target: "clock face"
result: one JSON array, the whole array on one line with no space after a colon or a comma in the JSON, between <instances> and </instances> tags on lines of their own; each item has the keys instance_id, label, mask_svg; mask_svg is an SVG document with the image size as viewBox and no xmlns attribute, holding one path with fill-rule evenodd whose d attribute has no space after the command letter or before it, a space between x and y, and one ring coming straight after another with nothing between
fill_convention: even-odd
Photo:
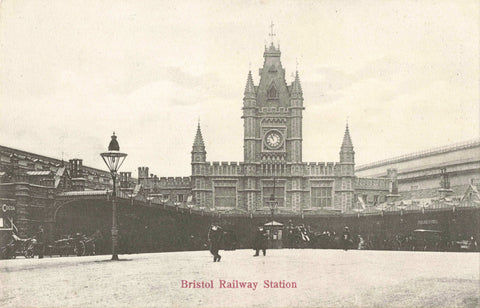
<instances>
[{"instance_id":1,"label":"clock face","mask_svg":"<svg viewBox=\"0 0 480 308\"><path fill-rule=\"evenodd\" d=\"M265 142L268 147L272 149L278 149L282 144L282 135L277 131L271 131L265 135Z\"/></svg>"}]
</instances>

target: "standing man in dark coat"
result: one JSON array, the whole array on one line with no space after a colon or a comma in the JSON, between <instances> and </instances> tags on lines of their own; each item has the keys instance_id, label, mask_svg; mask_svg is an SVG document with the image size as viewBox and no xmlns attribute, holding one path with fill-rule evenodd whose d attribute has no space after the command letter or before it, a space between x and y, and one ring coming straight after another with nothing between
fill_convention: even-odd
<instances>
[{"instance_id":1,"label":"standing man in dark coat","mask_svg":"<svg viewBox=\"0 0 480 308\"><path fill-rule=\"evenodd\" d=\"M267 241L267 234L264 229L263 226L259 226L255 234L254 243L254 249L256 252L254 256L254 257L259 256L259 251L262 250L264 256L266 255Z\"/></svg>"},{"instance_id":2,"label":"standing man in dark coat","mask_svg":"<svg viewBox=\"0 0 480 308\"><path fill-rule=\"evenodd\" d=\"M347 226L345 226L342 235L342 245L344 250L347 251L350 245L351 241L351 237L349 229Z\"/></svg>"},{"instance_id":3,"label":"standing man in dark coat","mask_svg":"<svg viewBox=\"0 0 480 308\"><path fill-rule=\"evenodd\" d=\"M218 252L220 248L223 235L223 231L219 226L215 225L212 224L209 230L208 237L208 239L210 243L210 251L211 253L214 257L213 261L216 262L220 262L221 258L221 257Z\"/></svg>"},{"instance_id":4,"label":"standing man in dark coat","mask_svg":"<svg viewBox=\"0 0 480 308\"><path fill-rule=\"evenodd\" d=\"M35 236L36 240L37 240L38 258L43 258L44 256L45 250L45 246L46 242L44 230L42 225L40 225L39 228L39 230Z\"/></svg>"}]
</instances>

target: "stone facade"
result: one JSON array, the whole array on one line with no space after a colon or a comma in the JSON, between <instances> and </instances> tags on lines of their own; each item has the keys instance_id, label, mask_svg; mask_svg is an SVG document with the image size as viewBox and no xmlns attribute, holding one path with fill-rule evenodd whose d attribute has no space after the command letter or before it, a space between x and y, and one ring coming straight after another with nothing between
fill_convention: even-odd
<instances>
[{"instance_id":1,"label":"stone facade","mask_svg":"<svg viewBox=\"0 0 480 308\"><path fill-rule=\"evenodd\" d=\"M191 201L192 198L190 177L158 177L153 174L149 174L149 167L138 167L138 182L141 186L143 193L152 197L158 198L163 202L177 204L185 204Z\"/></svg>"},{"instance_id":2,"label":"stone facade","mask_svg":"<svg viewBox=\"0 0 480 308\"><path fill-rule=\"evenodd\" d=\"M426 150L376 162L361 166L356 169L357 175L369 177L383 177L387 176L386 170L394 168L398 170L398 190L402 199L421 199L442 197L445 192L439 193L439 189L444 189L446 180L450 190L446 195L461 197L472 183L480 183L480 140L470 140L472 141L463 142Z\"/></svg>"},{"instance_id":3,"label":"stone facade","mask_svg":"<svg viewBox=\"0 0 480 308\"><path fill-rule=\"evenodd\" d=\"M22 181L47 186L53 186L60 191L65 190L102 190L111 188L112 184L111 174L107 171L94 168L83 165L83 160L76 158L65 161L4 146L0 146L0 183Z\"/></svg>"},{"instance_id":4,"label":"stone facade","mask_svg":"<svg viewBox=\"0 0 480 308\"><path fill-rule=\"evenodd\" d=\"M208 162L200 125L198 126L191 154L192 175L191 180L194 204L198 207L214 210L233 210L243 212L255 212L269 209L270 201L274 201L279 212L293 212L323 210L348 211L356 206L355 191L356 187L383 199L389 193L390 179L386 178L361 181L355 177L355 153L347 124L342 144L338 162L315 162L307 163L302 161L302 115L305 109L303 103L303 95L298 70L292 83L288 86L285 79L285 70L280 62L281 51L272 44L264 51L264 66L259 70L260 80L258 85L254 85L251 72L249 71L243 99L244 145L244 162Z\"/></svg>"},{"instance_id":5,"label":"stone facade","mask_svg":"<svg viewBox=\"0 0 480 308\"><path fill-rule=\"evenodd\" d=\"M44 225L47 234L51 234L53 211L54 213L58 194L68 191L99 190L111 189L112 181L110 173L105 171L85 166L81 159L72 159L65 161L8 147L0 146L0 203L5 210L0 211L0 231L13 231L19 235L25 237L37 233L39 225Z\"/></svg>"}]
</instances>

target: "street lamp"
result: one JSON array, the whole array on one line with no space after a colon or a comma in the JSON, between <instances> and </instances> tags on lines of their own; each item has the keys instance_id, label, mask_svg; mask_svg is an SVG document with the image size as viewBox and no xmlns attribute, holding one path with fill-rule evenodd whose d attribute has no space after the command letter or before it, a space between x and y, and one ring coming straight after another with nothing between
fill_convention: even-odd
<instances>
[{"instance_id":1,"label":"street lamp","mask_svg":"<svg viewBox=\"0 0 480 308\"><path fill-rule=\"evenodd\" d=\"M278 203L275 198L275 176L273 179L273 192L270 197L269 204L269 205L271 212L271 218L272 222L271 223L272 227L272 231L273 233L273 229L274 213L276 206L277 208Z\"/></svg>"},{"instance_id":2,"label":"street lamp","mask_svg":"<svg viewBox=\"0 0 480 308\"><path fill-rule=\"evenodd\" d=\"M275 177L273 177L273 192L270 197L269 201L267 201L271 211L271 228L270 233L269 240L271 240L271 245L273 249L274 246L274 236L276 233L276 231L274 229L274 213L276 206L277 208L278 203L275 199Z\"/></svg>"},{"instance_id":3,"label":"street lamp","mask_svg":"<svg viewBox=\"0 0 480 308\"><path fill-rule=\"evenodd\" d=\"M112 256L111 260L119 260L117 252L118 242L117 212L116 201L116 178L117 172L126 158L127 154L120 152L120 148L118 142L114 132L113 133L108 147L108 151L100 154L107 166L111 174L113 182L112 203L112 231L111 229L112 237Z\"/></svg>"}]
</instances>

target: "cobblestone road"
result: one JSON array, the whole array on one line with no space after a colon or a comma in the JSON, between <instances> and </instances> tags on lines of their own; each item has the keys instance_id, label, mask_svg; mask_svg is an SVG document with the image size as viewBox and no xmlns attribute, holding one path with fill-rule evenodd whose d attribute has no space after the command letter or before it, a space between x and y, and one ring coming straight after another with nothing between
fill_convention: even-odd
<instances>
[{"instance_id":1,"label":"cobblestone road","mask_svg":"<svg viewBox=\"0 0 480 308\"><path fill-rule=\"evenodd\" d=\"M296 250L269 250L266 257L252 257L252 250L223 251L221 263L213 263L208 251L131 255L121 255L122 261L112 263L107 256L4 260L0 261L0 306L96 307L221 306L259 306L394 306L398 307L431 306L479 306L479 283L480 253L405 252L387 251ZM274 282L284 281L296 284L296 288L266 288L265 279ZM196 288L182 288L182 280L193 283L188 285ZM204 287L213 281L213 288L198 288L203 283ZM240 282L252 282L242 288ZM221 288L221 286L237 286L240 288ZM257 282L255 290L248 287Z\"/></svg>"}]
</instances>

